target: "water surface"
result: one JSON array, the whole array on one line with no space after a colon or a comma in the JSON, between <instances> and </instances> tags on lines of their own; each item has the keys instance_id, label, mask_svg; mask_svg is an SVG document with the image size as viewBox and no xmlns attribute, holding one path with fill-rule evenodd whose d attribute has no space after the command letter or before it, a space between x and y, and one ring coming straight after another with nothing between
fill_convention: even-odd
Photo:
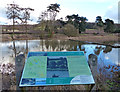
<instances>
[{"instance_id":1,"label":"water surface","mask_svg":"<svg viewBox=\"0 0 120 92\"><path fill-rule=\"evenodd\" d=\"M0 65L4 64L11 63L15 65L15 56L19 55L20 54L24 54L28 52L43 51L84 51L84 54L85 52L87 62L92 62L93 66L97 68L92 72L96 72L95 73L94 75L98 75L102 74L102 77L100 78L112 78L115 73L119 71L120 71L120 62L119 58L120 54L120 48L114 48L110 46L95 44L85 44L81 42L70 41L68 40L63 41L59 40L27 40L24 40L20 41L0 42L1 46L0 46L2 49L1 48L2 55L0 57L1 58L0 63ZM116 43L113 45L117 46L115 45L119 46L120 44Z\"/></svg>"}]
</instances>

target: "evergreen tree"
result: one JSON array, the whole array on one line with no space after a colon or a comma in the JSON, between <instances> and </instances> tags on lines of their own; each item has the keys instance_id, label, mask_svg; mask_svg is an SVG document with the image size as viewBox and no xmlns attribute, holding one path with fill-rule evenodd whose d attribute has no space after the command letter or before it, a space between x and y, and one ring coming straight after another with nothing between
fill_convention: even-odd
<instances>
[{"instance_id":1,"label":"evergreen tree","mask_svg":"<svg viewBox=\"0 0 120 92\"><path fill-rule=\"evenodd\" d=\"M99 30L103 30L102 29L104 26L104 22L103 24L102 17L101 16L97 16L96 19L95 24L96 22L96 26L97 26Z\"/></svg>"},{"instance_id":2,"label":"evergreen tree","mask_svg":"<svg viewBox=\"0 0 120 92\"><path fill-rule=\"evenodd\" d=\"M105 22L106 27L105 27L104 31L107 32L114 32L115 30L114 21L109 19L106 19Z\"/></svg>"}]
</instances>

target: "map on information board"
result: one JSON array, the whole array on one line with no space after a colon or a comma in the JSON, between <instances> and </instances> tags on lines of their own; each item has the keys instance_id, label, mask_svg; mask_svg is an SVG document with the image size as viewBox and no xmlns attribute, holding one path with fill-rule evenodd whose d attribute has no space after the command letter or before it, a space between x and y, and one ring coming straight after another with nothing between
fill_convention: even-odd
<instances>
[{"instance_id":1,"label":"map on information board","mask_svg":"<svg viewBox=\"0 0 120 92\"><path fill-rule=\"evenodd\" d=\"M84 52L80 51L69 51L65 52L29 52L27 57L26 60L23 71L19 86L21 87L28 86L39 86L56 85L63 85L80 84L93 84L95 83L89 67L85 57Z\"/></svg>"}]
</instances>

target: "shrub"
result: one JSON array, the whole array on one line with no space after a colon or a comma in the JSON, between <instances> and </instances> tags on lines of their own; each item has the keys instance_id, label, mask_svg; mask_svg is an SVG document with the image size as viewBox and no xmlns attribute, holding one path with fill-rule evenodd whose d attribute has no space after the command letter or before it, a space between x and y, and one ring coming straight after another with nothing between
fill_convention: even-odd
<instances>
[{"instance_id":1,"label":"shrub","mask_svg":"<svg viewBox=\"0 0 120 92\"><path fill-rule=\"evenodd\" d=\"M63 29L63 33L68 36L71 37L69 36L75 37L73 36L78 36L79 32L72 24L67 24L61 29Z\"/></svg>"},{"instance_id":2,"label":"shrub","mask_svg":"<svg viewBox=\"0 0 120 92\"><path fill-rule=\"evenodd\" d=\"M112 33L120 33L120 29L116 29L115 32Z\"/></svg>"}]
</instances>

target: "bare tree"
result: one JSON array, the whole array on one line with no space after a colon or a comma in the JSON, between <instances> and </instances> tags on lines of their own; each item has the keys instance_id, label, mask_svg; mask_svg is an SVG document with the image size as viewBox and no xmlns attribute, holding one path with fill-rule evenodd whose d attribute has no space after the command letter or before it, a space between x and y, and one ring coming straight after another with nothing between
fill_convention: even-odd
<instances>
[{"instance_id":1,"label":"bare tree","mask_svg":"<svg viewBox=\"0 0 120 92\"><path fill-rule=\"evenodd\" d=\"M59 14L60 8L60 4L54 3L56 4L50 4L47 8L47 10L49 14L50 21L48 21L49 31L50 37L52 37L54 32L56 29L55 23L55 19L57 15L58 12Z\"/></svg>"},{"instance_id":2,"label":"bare tree","mask_svg":"<svg viewBox=\"0 0 120 92\"><path fill-rule=\"evenodd\" d=\"M28 27L27 29L28 21L28 20L32 20L30 18L30 11L34 11L34 9L30 8L22 8L22 23L25 27L26 33L26 37L27 39L27 35L28 31L27 33ZM26 40L26 55L28 52L28 40Z\"/></svg>"},{"instance_id":3,"label":"bare tree","mask_svg":"<svg viewBox=\"0 0 120 92\"><path fill-rule=\"evenodd\" d=\"M14 39L14 35L15 23L18 23L18 19L21 20L21 15L20 14L21 8L19 7L20 6L14 3L12 4L7 4L8 8L7 6L7 12L6 10L7 17L8 19L12 19L12 23L13 27L12 25L13 33L13 35L11 37L13 41L13 44L15 56L16 58L16 48Z\"/></svg>"},{"instance_id":4,"label":"bare tree","mask_svg":"<svg viewBox=\"0 0 120 92\"><path fill-rule=\"evenodd\" d=\"M18 21L16 20L20 19L21 21L21 14L20 16L21 7L20 9L19 5L12 3L14 4L7 4L8 8L7 6L7 12L6 10L7 17L8 19L12 19L12 23L13 27L12 26L13 31L13 35L14 35L14 31L15 23L18 23Z\"/></svg>"},{"instance_id":5,"label":"bare tree","mask_svg":"<svg viewBox=\"0 0 120 92\"><path fill-rule=\"evenodd\" d=\"M30 17L30 11L34 11L34 9L30 8L23 8L21 9L22 11L22 24L24 24L26 28L26 35L27 33L27 25L29 20L31 20Z\"/></svg>"},{"instance_id":6,"label":"bare tree","mask_svg":"<svg viewBox=\"0 0 120 92\"><path fill-rule=\"evenodd\" d=\"M19 7L19 5L12 3L14 4L8 4L7 11L6 10L7 17L8 19L12 19L13 27L13 32L12 38L14 43L14 37L13 36L14 35L15 23L19 23L18 22L19 19L23 25L24 23L26 30L26 38L27 36L27 24L29 19L30 21L30 11L34 11L34 9L30 8L23 8ZM28 44L27 43L28 43L26 39L26 46L27 52L28 50ZM13 50L15 50L15 54L16 53L16 49ZM14 44L14 48L15 48L15 44ZM15 55L16 58L16 54Z\"/></svg>"},{"instance_id":7,"label":"bare tree","mask_svg":"<svg viewBox=\"0 0 120 92\"><path fill-rule=\"evenodd\" d=\"M43 13L42 11L39 17L38 16L38 21L36 22L40 23L42 21L48 20L48 12L47 11L43 11Z\"/></svg>"},{"instance_id":8,"label":"bare tree","mask_svg":"<svg viewBox=\"0 0 120 92\"><path fill-rule=\"evenodd\" d=\"M56 3L55 4L51 4L48 6L46 11L42 12L39 18L38 17L38 22L40 25L38 26L41 26L42 30L48 32L49 33L48 36L51 37L52 37L52 34L53 36L55 29L56 31L56 25L55 27L56 22L55 24L55 19L57 15L58 12L59 14L60 9L60 5Z\"/></svg>"}]
</instances>

